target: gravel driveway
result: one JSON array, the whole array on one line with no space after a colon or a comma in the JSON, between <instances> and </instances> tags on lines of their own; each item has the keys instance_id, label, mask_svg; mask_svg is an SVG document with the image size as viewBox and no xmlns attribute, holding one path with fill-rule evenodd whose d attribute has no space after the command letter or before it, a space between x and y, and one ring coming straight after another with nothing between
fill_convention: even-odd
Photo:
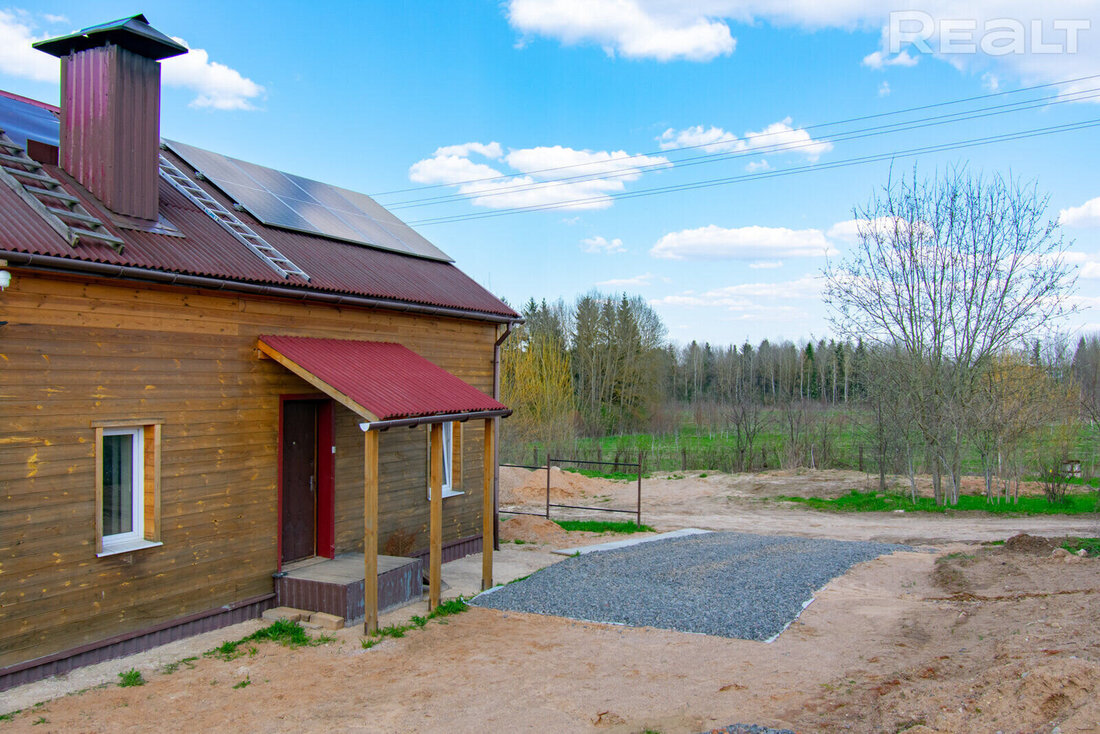
<instances>
[{"instance_id":1,"label":"gravel driveway","mask_svg":"<svg viewBox=\"0 0 1100 734\"><path fill-rule=\"evenodd\" d=\"M762 641L775 637L802 612L817 590L855 564L911 547L891 544L721 532L645 543L625 548L573 557L541 570L526 579L478 596L470 603L489 608L553 615L595 622L651 627Z\"/></svg>"}]
</instances>

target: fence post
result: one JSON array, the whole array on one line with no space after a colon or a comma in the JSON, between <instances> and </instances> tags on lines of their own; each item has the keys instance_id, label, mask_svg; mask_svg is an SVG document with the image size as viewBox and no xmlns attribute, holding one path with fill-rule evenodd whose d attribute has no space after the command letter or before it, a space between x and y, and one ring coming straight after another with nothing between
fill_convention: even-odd
<instances>
[{"instance_id":1,"label":"fence post","mask_svg":"<svg viewBox=\"0 0 1100 734\"><path fill-rule=\"evenodd\" d=\"M861 444L859 447L859 470L861 473L864 472L864 449Z\"/></svg>"},{"instance_id":2,"label":"fence post","mask_svg":"<svg viewBox=\"0 0 1100 734\"><path fill-rule=\"evenodd\" d=\"M682 454L681 471L687 471L687 448L683 446L682 450Z\"/></svg>"},{"instance_id":3,"label":"fence post","mask_svg":"<svg viewBox=\"0 0 1100 734\"><path fill-rule=\"evenodd\" d=\"M636 523L639 528L641 527L641 500L642 466L643 454L639 453L638 457L637 476L637 516Z\"/></svg>"},{"instance_id":4,"label":"fence post","mask_svg":"<svg viewBox=\"0 0 1100 734\"><path fill-rule=\"evenodd\" d=\"M546 464L546 508L545 515L546 519L550 520L551 480L551 474L550 470L551 466L551 461L548 453L547 455Z\"/></svg>"}]
</instances>

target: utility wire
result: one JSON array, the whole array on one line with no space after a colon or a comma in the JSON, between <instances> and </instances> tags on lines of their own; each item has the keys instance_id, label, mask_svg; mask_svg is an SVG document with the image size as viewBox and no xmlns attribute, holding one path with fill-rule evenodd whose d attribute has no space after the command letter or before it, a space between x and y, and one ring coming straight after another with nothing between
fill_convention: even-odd
<instances>
[{"instance_id":1,"label":"utility wire","mask_svg":"<svg viewBox=\"0 0 1100 734\"><path fill-rule=\"evenodd\" d=\"M803 130L810 130L898 115L1009 95L1080 82L1100 78L1100 74L1094 74L1009 90L910 107L892 111L859 116L835 121L811 124L796 129ZM376 197L437 188L496 180L500 176L494 177L490 176L446 183L432 184L380 192L370 195ZM582 163L551 167L525 172L530 175L606 164L606 161L591 161ZM617 160L626 160L668 154L668 149L650 152L633 154ZM716 143L710 142L679 147L673 150L679 151L711 147ZM773 135L765 132L764 136Z\"/></svg>"},{"instance_id":2,"label":"utility wire","mask_svg":"<svg viewBox=\"0 0 1100 734\"><path fill-rule=\"evenodd\" d=\"M796 152L817 147L825 143L843 142L959 122L967 121L1055 105L1100 98L1100 86L1067 94L1060 94L1036 100L1028 100L983 108L858 129L795 143L777 143L748 150L728 151L678 159L674 161L641 165L618 171L590 173L538 182L529 182L391 203L386 206L391 210L425 207L466 200L476 197L487 198L525 191L546 189L568 184L594 180L608 180L633 176L649 171L670 168L678 168L776 153Z\"/></svg>"},{"instance_id":3,"label":"utility wire","mask_svg":"<svg viewBox=\"0 0 1100 734\"><path fill-rule=\"evenodd\" d=\"M1002 142L1008 142L1091 128L1100 126L1100 117L1079 122L965 140L856 157L822 164L809 164L786 169L741 175L646 189L615 195L605 195L584 198L544 205L535 205L491 212L481 212L407 222L411 225L423 226L513 215L515 214L575 207L612 200L632 199L676 192L709 188L737 183L789 176L808 172L829 170L900 158L912 157L932 153L959 150Z\"/></svg>"}]
</instances>

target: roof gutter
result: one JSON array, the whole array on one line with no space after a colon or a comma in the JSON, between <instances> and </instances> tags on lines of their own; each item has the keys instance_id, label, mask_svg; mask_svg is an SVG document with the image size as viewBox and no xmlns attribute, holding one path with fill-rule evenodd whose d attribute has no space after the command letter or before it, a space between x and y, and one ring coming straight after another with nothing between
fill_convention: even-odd
<instances>
[{"instance_id":1,"label":"roof gutter","mask_svg":"<svg viewBox=\"0 0 1100 734\"><path fill-rule=\"evenodd\" d=\"M359 423L359 427L365 432L372 430L384 431L396 427L405 427L414 428L420 425L458 421L463 422L471 419L486 418L508 417L513 411L507 408L500 409L477 411L461 413L441 414Z\"/></svg>"},{"instance_id":2,"label":"roof gutter","mask_svg":"<svg viewBox=\"0 0 1100 734\"><path fill-rule=\"evenodd\" d=\"M18 252L0 251L0 259L6 260L11 267L20 266L42 271L95 276L115 279L226 291L294 300L309 301L339 305L382 309L428 315L468 319L508 325L523 322L521 317L470 310L359 296L323 292L244 282L212 277L190 275L60 257Z\"/></svg>"}]
</instances>

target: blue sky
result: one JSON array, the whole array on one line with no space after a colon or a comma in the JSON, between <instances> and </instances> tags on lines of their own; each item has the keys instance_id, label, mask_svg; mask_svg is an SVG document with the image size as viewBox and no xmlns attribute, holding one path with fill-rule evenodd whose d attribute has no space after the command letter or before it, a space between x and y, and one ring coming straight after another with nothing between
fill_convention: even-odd
<instances>
[{"instance_id":1,"label":"blue sky","mask_svg":"<svg viewBox=\"0 0 1100 734\"><path fill-rule=\"evenodd\" d=\"M575 297L593 289L641 294L662 316L673 340L717 343L829 336L819 276L827 255L841 258L851 244L851 211L887 180L891 152L1100 119L1100 78L927 110L836 125L829 123L1100 74L1100 11L1089 2L990 0L961 13L945 0L885 3L844 0L705 0L509 0L505 2L180 3L43 0L0 8L0 88L50 102L57 102L56 62L26 43L142 11L157 29L186 41L193 52L164 64L163 136L371 194L454 258L460 268L510 302ZM1050 196L1049 216L1062 219L1079 278L1076 302L1084 310L1064 325L1067 331L1100 329L1100 128L893 160L895 171L928 173L964 162L973 171L1033 178ZM829 138L855 130L1054 95L1059 102L993 116L844 141ZM750 175L739 183L634 198L618 198L652 189ZM831 169L837 162L869 155L887 155L879 162ZM711 153L705 164L685 165L683 159ZM548 205L559 208L515 213L516 207ZM427 196L450 198L410 207ZM564 184L551 178L586 175Z\"/></svg>"}]
</instances>

